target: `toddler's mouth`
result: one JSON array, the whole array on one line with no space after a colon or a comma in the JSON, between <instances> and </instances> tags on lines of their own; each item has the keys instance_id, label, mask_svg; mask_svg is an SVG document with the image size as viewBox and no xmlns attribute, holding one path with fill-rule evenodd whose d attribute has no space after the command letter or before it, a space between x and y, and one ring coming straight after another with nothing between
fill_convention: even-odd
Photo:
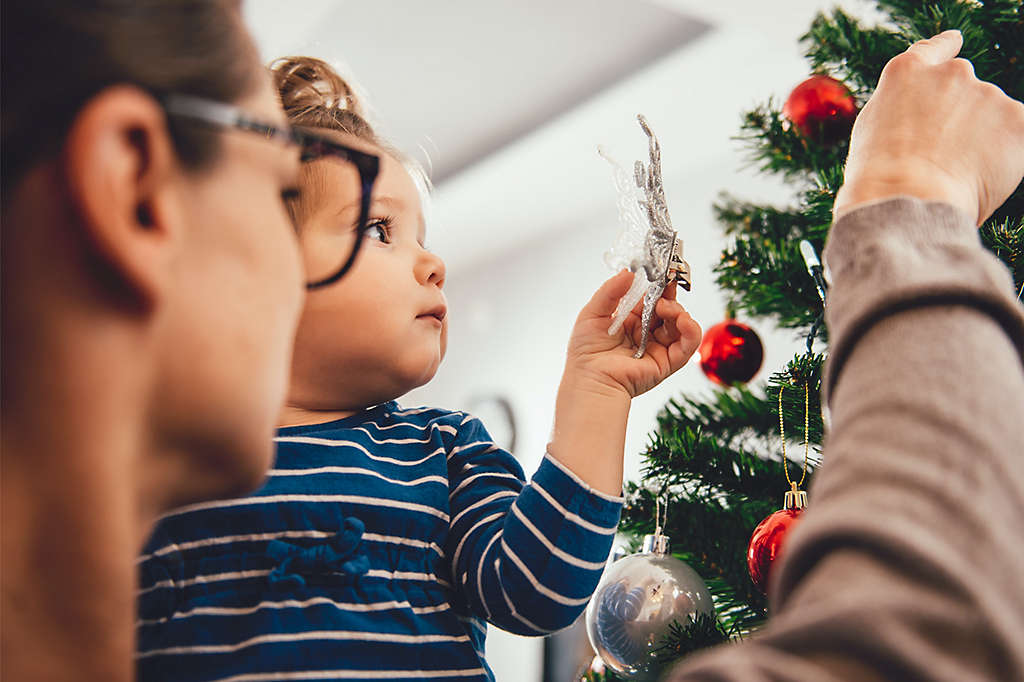
<instances>
[{"instance_id":1,"label":"toddler's mouth","mask_svg":"<svg viewBox=\"0 0 1024 682\"><path fill-rule=\"evenodd\" d=\"M431 319L436 320L440 323L443 323L447 313L446 305L439 305L417 316L417 319Z\"/></svg>"}]
</instances>

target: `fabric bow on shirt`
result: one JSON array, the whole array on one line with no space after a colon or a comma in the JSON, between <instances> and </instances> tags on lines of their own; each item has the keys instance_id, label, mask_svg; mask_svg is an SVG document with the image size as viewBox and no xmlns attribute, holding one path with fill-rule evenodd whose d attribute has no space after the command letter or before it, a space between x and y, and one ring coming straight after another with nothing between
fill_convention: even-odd
<instances>
[{"instance_id":1,"label":"fabric bow on shirt","mask_svg":"<svg viewBox=\"0 0 1024 682\"><path fill-rule=\"evenodd\" d=\"M369 560L364 553L357 553L365 527L362 521L355 517L346 517L343 522L343 528L321 544L310 547L304 547L280 540L271 540L266 547L267 555L278 562L267 578L270 585L281 588L305 586L308 577L329 575L347 585L369 570Z\"/></svg>"}]
</instances>

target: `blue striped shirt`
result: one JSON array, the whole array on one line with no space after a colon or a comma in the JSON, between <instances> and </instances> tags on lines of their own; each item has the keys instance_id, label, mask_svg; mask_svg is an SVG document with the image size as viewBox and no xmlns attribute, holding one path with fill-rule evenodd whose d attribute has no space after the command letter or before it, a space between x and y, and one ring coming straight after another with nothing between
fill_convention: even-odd
<instances>
[{"instance_id":1,"label":"blue striped shirt","mask_svg":"<svg viewBox=\"0 0 1024 682\"><path fill-rule=\"evenodd\" d=\"M485 621L515 633L539 636L570 625L584 608L603 572L623 500L594 491L548 455L527 485L517 460L494 444L480 421L464 413L431 408L402 409L393 401L329 423L279 429L276 461L264 487L249 497L193 505L163 517L141 558L137 666L141 681L363 680L367 679L476 680L494 679L484 659Z\"/></svg>"}]
</instances>

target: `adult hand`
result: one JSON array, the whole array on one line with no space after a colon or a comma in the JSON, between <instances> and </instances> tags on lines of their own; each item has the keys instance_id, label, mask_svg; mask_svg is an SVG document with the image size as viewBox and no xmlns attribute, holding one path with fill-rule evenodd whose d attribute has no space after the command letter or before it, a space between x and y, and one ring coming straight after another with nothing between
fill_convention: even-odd
<instances>
[{"instance_id":1,"label":"adult hand","mask_svg":"<svg viewBox=\"0 0 1024 682\"><path fill-rule=\"evenodd\" d=\"M853 128L843 185L834 204L834 219L865 202L900 195L948 202L964 211L980 225L1005 201L1024 177L1024 104L1010 98L994 85L976 79L971 62L956 56L963 45L960 32L953 30L913 44L908 50L889 61L882 73L876 90L859 115Z\"/></svg>"}]
</instances>

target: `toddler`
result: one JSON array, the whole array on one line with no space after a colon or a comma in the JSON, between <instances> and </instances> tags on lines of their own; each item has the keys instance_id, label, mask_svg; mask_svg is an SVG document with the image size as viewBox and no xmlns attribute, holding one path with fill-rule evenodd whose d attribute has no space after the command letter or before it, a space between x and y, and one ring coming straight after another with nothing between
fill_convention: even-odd
<instances>
[{"instance_id":1,"label":"toddler","mask_svg":"<svg viewBox=\"0 0 1024 682\"><path fill-rule=\"evenodd\" d=\"M190 506L164 517L140 560L141 580L138 668L140 680L190 680L494 679L484 659L485 621L517 634L542 635L571 625L584 608L602 573L619 517L625 428L631 398L652 388L684 364L699 344L700 328L674 299L674 287L657 303L653 332L644 358L631 358L641 330L636 310L618 335L608 335L610 316L632 280L624 271L604 283L579 315L570 339L548 452L528 484L516 459L493 443L483 424L469 414L428 407L404 408L394 399L432 379L446 351L445 263L425 247L424 187L403 157L373 132L348 85L323 62L309 58L286 58L272 68L290 123L380 156L380 169L372 198L369 232L346 278L309 291L296 339L289 398L276 439L277 459L264 487L249 497ZM355 170L339 159L327 157L306 164L290 209L303 246L307 272L325 271L352 245L359 196Z\"/></svg>"}]
</instances>

